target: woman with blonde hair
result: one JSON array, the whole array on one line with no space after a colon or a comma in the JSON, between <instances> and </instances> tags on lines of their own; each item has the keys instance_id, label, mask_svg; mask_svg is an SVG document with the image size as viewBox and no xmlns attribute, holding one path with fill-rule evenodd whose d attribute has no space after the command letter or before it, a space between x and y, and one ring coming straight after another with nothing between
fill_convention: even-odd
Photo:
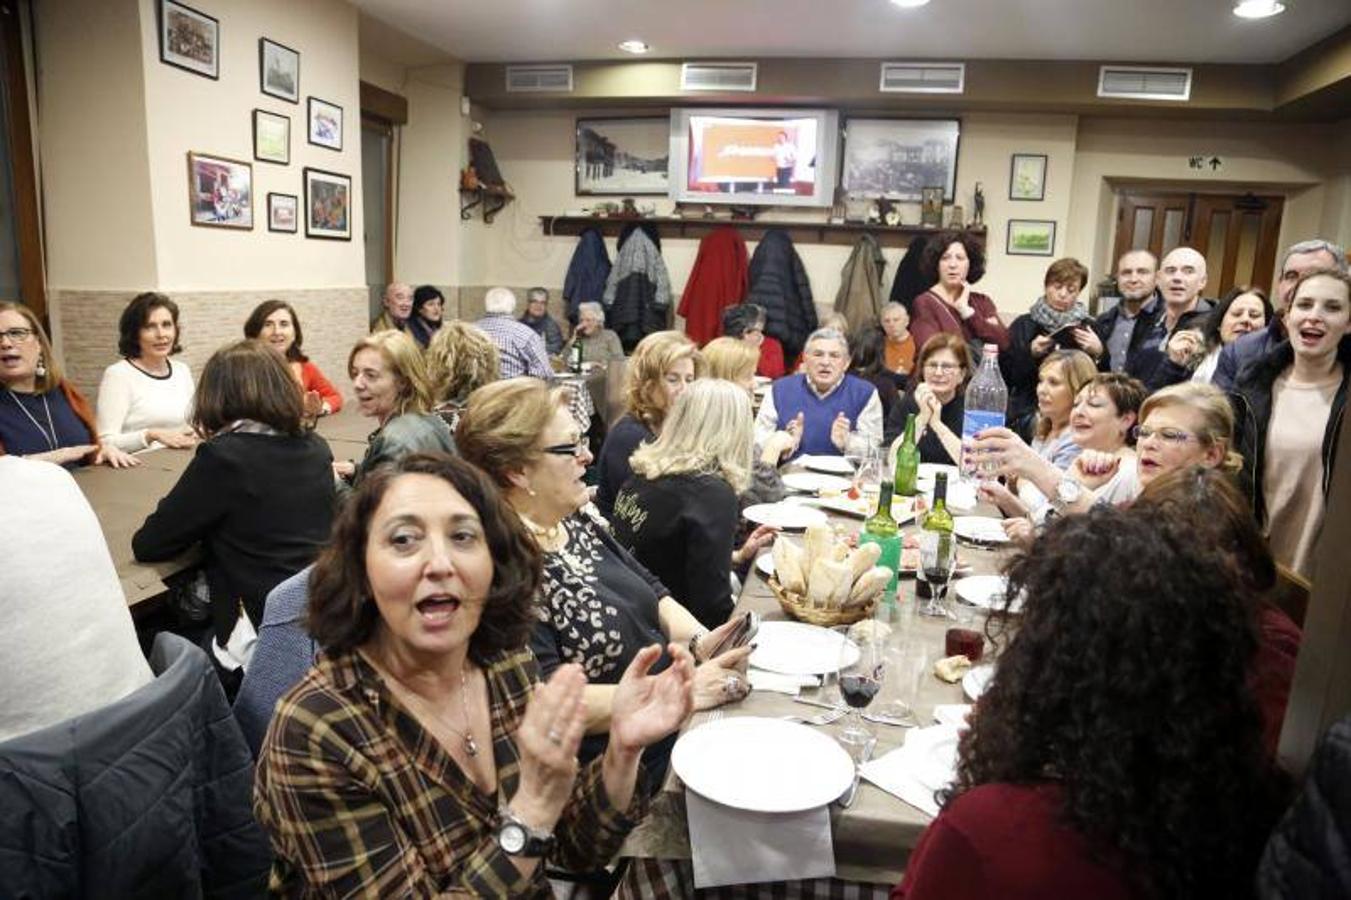
<instances>
[{"instance_id":1,"label":"woman with blonde hair","mask_svg":"<svg viewBox=\"0 0 1351 900\"><path fill-rule=\"evenodd\" d=\"M496 346L483 332L471 324L458 320L448 320L442 324L429 343L424 357L434 403L438 409L448 406L461 407L472 392L479 387L497 380L500 369L500 355Z\"/></svg>"},{"instance_id":2,"label":"woman with blonde hair","mask_svg":"<svg viewBox=\"0 0 1351 900\"><path fill-rule=\"evenodd\" d=\"M743 388L749 394L753 393L755 372L759 359L758 349L742 340L728 337L719 337L706 344L701 351L706 367L706 373L708 377L731 382Z\"/></svg>"},{"instance_id":3,"label":"woman with blonde hair","mask_svg":"<svg viewBox=\"0 0 1351 900\"><path fill-rule=\"evenodd\" d=\"M334 463L334 471L340 481L340 489L355 487L364 475L379 465L418 452L456 452L449 426L433 412L433 393L421 349L412 337L401 331L388 330L375 332L359 340L349 355L348 369L359 412L377 421L377 429L370 437L366 452L360 464L350 460Z\"/></svg>"},{"instance_id":4,"label":"woman with blonde hair","mask_svg":"<svg viewBox=\"0 0 1351 900\"><path fill-rule=\"evenodd\" d=\"M740 549L734 548L739 516L737 496L750 486L752 466L752 426L748 396L734 385L718 378L698 380L675 403L658 439L639 448L630 459L634 473L618 493L611 518L615 538L672 591L705 627L712 628L727 620L734 606L730 577L731 569L750 559L773 534L763 530Z\"/></svg>"},{"instance_id":5,"label":"woman with blonde hair","mask_svg":"<svg viewBox=\"0 0 1351 900\"><path fill-rule=\"evenodd\" d=\"M711 633L673 597L667 586L623 548L602 524L583 510L589 492L582 478L592 457L577 422L568 410L566 389L550 388L538 379L523 377L496 382L475 391L464 408L455 435L461 455L493 477L543 553L543 581L539 594L538 620L530 643L544 679L565 663L581 664L590 684L585 688L586 734L579 754L584 763L604 750L616 686L627 665L642 648L654 644L687 644L699 664L694 679L695 708L706 709L743 697L750 687L742 673L750 648L740 648L710 660L706 653L728 630L725 624ZM671 740L647 750L642 763L659 782L669 754ZM665 650L652 671L661 672L671 663Z\"/></svg>"},{"instance_id":6,"label":"woman with blonde hair","mask_svg":"<svg viewBox=\"0 0 1351 900\"><path fill-rule=\"evenodd\" d=\"M1082 448L1074 442L1069 420L1079 391L1098 374L1096 365L1088 354L1080 350L1054 350L1043 360L1038 368L1036 395L1036 413L1033 423L1031 447L1058 468L1068 469Z\"/></svg>"},{"instance_id":7,"label":"woman with blonde hair","mask_svg":"<svg viewBox=\"0 0 1351 900\"><path fill-rule=\"evenodd\" d=\"M661 331L648 335L639 342L627 367L625 391L626 413L611 428L602 447L599 462L599 482L596 503L603 515L610 516L616 494L632 473L629 460L633 452L643 441L653 439L659 432L667 412L678 396L697 378L704 374L705 363L696 345L682 333L675 331Z\"/></svg>"}]
</instances>

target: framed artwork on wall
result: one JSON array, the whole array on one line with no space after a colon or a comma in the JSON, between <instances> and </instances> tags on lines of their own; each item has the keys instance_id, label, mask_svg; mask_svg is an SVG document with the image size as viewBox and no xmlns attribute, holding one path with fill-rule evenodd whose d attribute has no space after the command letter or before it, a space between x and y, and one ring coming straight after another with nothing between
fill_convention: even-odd
<instances>
[{"instance_id":1,"label":"framed artwork on wall","mask_svg":"<svg viewBox=\"0 0 1351 900\"><path fill-rule=\"evenodd\" d=\"M188 182L191 224L199 226L231 228L249 230L253 229L252 186L252 168L250 163L217 156L189 151L188 156Z\"/></svg>"},{"instance_id":2,"label":"framed artwork on wall","mask_svg":"<svg viewBox=\"0 0 1351 900\"><path fill-rule=\"evenodd\" d=\"M310 95L308 99L308 143L339 151L343 149L343 109L339 106Z\"/></svg>"},{"instance_id":3,"label":"framed artwork on wall","mask_svg":"<svg viewBox=\"0 0 1351 900\"><path fill-rule=\"evenodd\" d=\"M299 100L299 76L300 56L298 52L286 46L266 38L259 39L260 89L262 93L298 104Z\"/></svg>"},{"instance_id":4,"label":"framed artwork on wall","mask_svg":"<svg viewBox=\"0 0 1351 900\"><path fill-rule=\"evenodd\" d=\"M303 169L306 212L306 236L312 238L351 240L351 214L352 182L350 176L309 167Z\"/></svg>"},{"instance_id":5,"label":"framed artwork on wall","mask_svg":"<svg viewBox=\"0 0 1351 900\"><path fill-rule=\"evenodd\" d=\"M1052 256L1054 252L1056 229L1056 222L1051 220L1009 219L1005 254L1013 255Z\"/></svg>"},{"instance_id":6,"label":"framed artwork on wall","mask_svg":"<svg viewBox=\"0 0 1351 900\"><path fill-rule=\"evenodd\" d=\"M954 202L960 130L960 119L885 119L851 118L846 121L842 185L848 196L882 197L905 201L922 201L923 188L936 185L943 187L943 202Z\"/></svg>"},{"instance_id":7,"label":"framed artwork on wall","mask_svg":"<svg viewBox=\"0 0 1351 900\"><path fill-rule=\"evenodd\" d=\"M944 196L944 188L940 186L921 187L921 218L920 225L926 227L941 228Z\"/></svg>"},{"instance_id":8,"label":"framed artwork on wall","mask_svg":"<svg viewBox=\"0 0 1351 900\"><path fill-rule=\"evenodd\" d=\"M1048 158L1045 154L1013 154L1011 160L1009 199L1014 200L1037 201L1044 200L1046 175Z\"/></svg>"},{"instance_id":9,"label":"framed artwork on wall","mask_svg":"<svg viewBox=\"0 0 1351 900\"><path fill-rule=\"evenodd\" d=\"M174 0L160 0L160 58L162 62L213 79L219 79L219 23L217 19Z\"/></svg>"},{"instance_id":10,"label":"framed artwork on wall","mask_svg":"<svg viewBox=\"0 0 1351 900\"><path fill-rule=\"evenodd\" d=\"M298 233L298 209L299 201L296 195L269 192L267 196L268 208L268 230L273 232Z\"/></svg>"},{"instance_id":11,"label":"framed artwork on wall","mask_svg":"<svg viewBox=\"0 0 1351 900\"><path fill-rule=\"evenodd\" d=\"M579 195L667 195L669 182L669 117L635 117L631 118L591 118L576 120L575 167L575 193Z\"/></svg>"},{"instance_id":12,"label":"framed artwork on wall","mask_svg":"<svg viewBox=\"0 0 1351 900\"><path fill-rule=\"evenodd\" d=\"M289 164L290 131L290 117L255 108L253 116L254 159L261 161L282 164Z\"/></svg>"}]
</instances>

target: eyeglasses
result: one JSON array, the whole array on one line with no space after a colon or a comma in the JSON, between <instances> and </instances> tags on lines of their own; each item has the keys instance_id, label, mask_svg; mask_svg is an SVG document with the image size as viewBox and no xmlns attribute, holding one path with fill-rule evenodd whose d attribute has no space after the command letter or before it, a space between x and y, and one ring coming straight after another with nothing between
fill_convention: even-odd
<instances>
[{"instance_id":1,"label":"eyeglasses","mask_svg":"<svg viewBox=\"0 0 1351 900\"><path fill-rule=\"evenodd\" d=\"M1147 426L1140 426L1137 431L1137 442L1144 441L1156 436L1165 443L1181 446L1194 439L1200 440L1196 435L1181 429L1173 428L1151 428Z\"/></svg>"},{"instance_id":2,"label":"eyeglasses","mask_svg":"<svg viewBox=\"0 0 1351 900\"><path fill-rule=\"evenodd\" d=\"M588 443L584 440L579 439L576 443L560 444L541 448L541 452L558 456L571 456L577 458L582 458L589 450Z\"/></svg>"},{"instance_id":3,"label":"eyeglasses","mask_svg":"<svg viewBox=\"0 0 1351 900\"><path fill-rule=\"evenodd\" d=\"M923 367L925 371L938 372L949 372L958 370L963 367L958 363L938 362L927 362Z\"/></svg>"},{"instance_id":4,"label":"eyeglasses","mask_svg":"<svg viewBox=\"0 0 1351 900\"><path fill-rule=\"evenodd\" d=\"M11 343L20 344L25 342L33 337L35 333L33 329L20 327L0 331L0 338L7 338Z\"/></svg>"}]
</instances>

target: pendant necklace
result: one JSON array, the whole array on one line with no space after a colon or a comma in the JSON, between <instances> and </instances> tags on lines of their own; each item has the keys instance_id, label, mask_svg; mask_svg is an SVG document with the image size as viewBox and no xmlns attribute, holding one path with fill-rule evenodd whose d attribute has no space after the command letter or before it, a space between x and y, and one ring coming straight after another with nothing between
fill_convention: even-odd
<instances>
[{"instance_id":1,"label":"pendant necklace","mask_svg":"<svg viewBox=\"0 0 1351 900\"><path fill-rule=\"evenodd\" d=\"M54 451L58 449L55 428L46 393L42 397L48 428L44 429L38 420L19 399L13 390L6 386L6 392L26 416L33 425L42 435L43 439L49 446L50 450Z\"/></svg>"},{"instance_id":2,"label":"pendant necklace","mask_svg":"<svg viewBox=\"0 0 1351 900\"><path fill-rule=\"evenodd\" d=\"M467 682L467 667L462 663L461 678L462 712L464 723L463 729L457 728L449 723L431 703L426 700L404 681L387 669L384 670L433 715L439 721L461 739L466 754L471 757L476 757L480 751L479 745L471 732L468 714L469 700Z\"/></svg>"}]
</instances>

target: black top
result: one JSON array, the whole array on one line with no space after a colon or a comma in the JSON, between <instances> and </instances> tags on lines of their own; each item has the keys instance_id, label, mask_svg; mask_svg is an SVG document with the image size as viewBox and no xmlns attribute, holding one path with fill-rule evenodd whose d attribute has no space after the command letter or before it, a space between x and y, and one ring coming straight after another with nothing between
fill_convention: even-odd
<instances>
[{"instance_id":1,"label":"black top","mask_svg":"<svg viewBox=\"0 0 1351 900\"><path fill-rule=\"evenodd\" d=\"M596 506L607 519L611 516L616 495L619 490L633 474L629 461L632 454L642 442L656 437L650 429L631 414L625 414L614 425L607 434L601 450L598 466L598 488L595 500Z\"/></svg>"},{"instance_id":2,"label":"black top","mask_svg":"<svg viewBox=\"0 0 1351 900\"><path fill-rule=\"evenodd\" d=\"M334 512L334 482L331 453L325 441L311 433L303 437L239 432L219 435L201 444L174 488L165 496L131 540L137 561L169 560L201 541L217 640L224 647L237 620L240 600L255 626L260 622L266 594L277 584L312 563L329 536Z\"/></svg>"},{"instance_id":3,"label":"black top","mask_svg":"<svg viewBox=\"0 0 1351 900\"><path fill-rule=\"evenodd\" d=\"M919 410L912 393L906 393L899 398L886 421L884 431L884 442L888 446L903 433L907 418L911 414L919 415ZM917 442L921 462L948 465L959 465L951 457L931 426ZM964 415L964 392L958 389L952 400L942 406L940 416L943 423L957 435L961 434Z\"/></svg>"},{"instance_id":4,"label":"black top","mask_svg":"<svg viewBox=\"0 0 1351 900\"><path fill-rule=\"evenodd\" d=\"M596 522L580 512L564 521L569 543L559 552L545 552L538 618L531 637L531 648L539 664L542 680L547 680L561 663L579 663L591 683L616 684L638 651L655 642L663 647L662 655L652 670L655 674L671 664L658 613L659 600L671 592L627 552ZM663 773L674 739L673 735L644 752L644 764L652 774ZM590 735L583 740L579 756L584 762L602 753L608 740L606 735Z\"/></svg>"},{"instance_id":5,"label":"black top","mask_svg":"<svg viewBox=\"0 0 1351 900\"><path fill-rule=\"evenodd\" d=\"M1030 420L1036 410L1036 392L1040 367L1045 358L1034 356L1031 351L1031 342L1036 338L1048 334L1047 330L1028 313L1015 318L1008 330L1009 337L1007 349L999 354L1000 368L1009 392L1009 397L1006 418L1011 427L1021 431L1021 426ZM1056 349L1076 350L1081 348L1075 343L1071 330L1063 329L1054 336ZM1104 352L1101 359L1095 361L1100 371L1110 371L1110 362L1104 338ZM1086 319L1081 323L1086 329L1093 326L1093 320Z\"/></svg>"},{"instance_id":6,"label":"black top","mask_svg":"<svg viewBox=\"0 0 1351 900\"><path fill-rule=\"evenodd\" d=\"M630 550L638 560L671 589L672 595L707 628L712 629L728 620L734 605L730 581L731 558L739 516L737 495L723 478L708 474L670 475L651 480L635 474L617 494L611 521L615 539Z\"/></svg>"}]
</instances>

